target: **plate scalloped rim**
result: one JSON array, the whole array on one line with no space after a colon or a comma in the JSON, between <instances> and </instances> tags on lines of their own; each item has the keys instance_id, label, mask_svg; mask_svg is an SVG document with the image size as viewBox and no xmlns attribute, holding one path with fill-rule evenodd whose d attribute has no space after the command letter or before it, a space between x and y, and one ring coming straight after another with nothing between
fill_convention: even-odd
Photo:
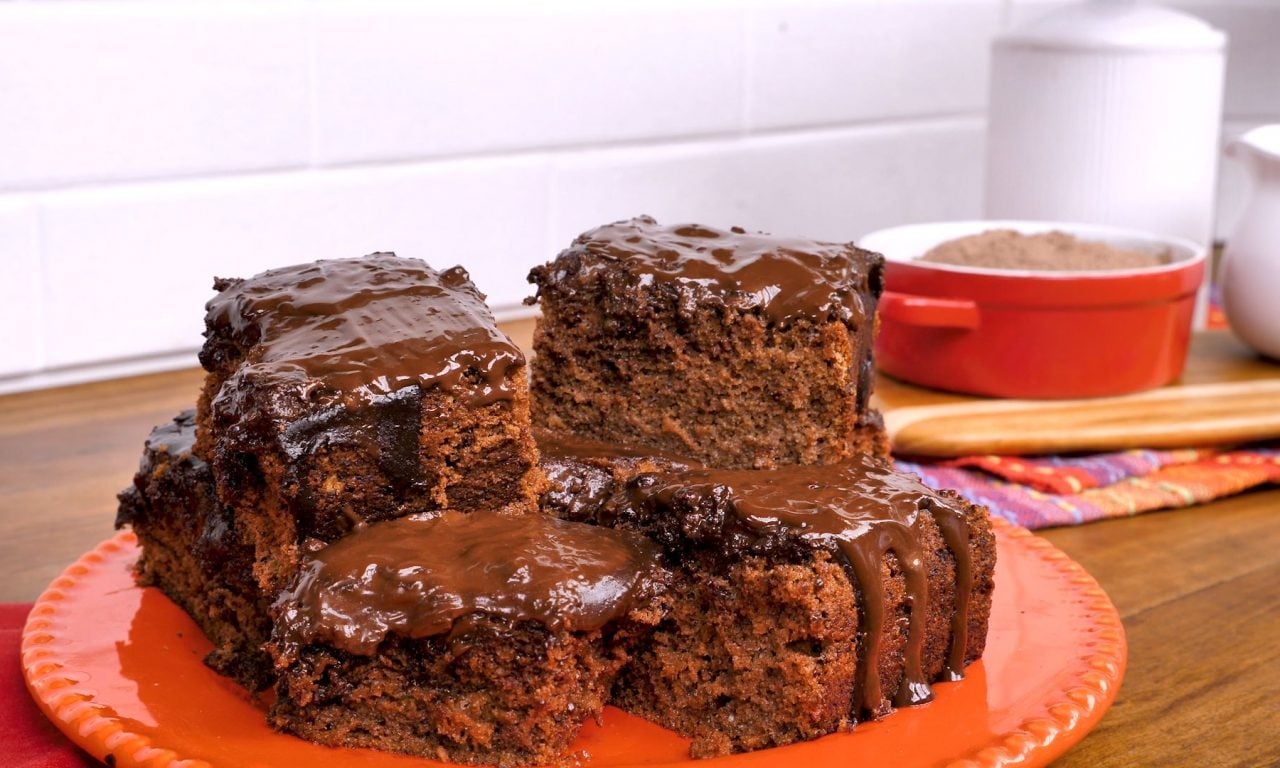
<instances>
[{"instance_id":1,"label":"plate scalloped rim","mask_svg":"<svg viewBox=\"0 0 1280 768\"><path fill-rule=\"evenodd\" d=\"M1127 644L1121 621L1110 599L1085 569L1048 541L995 516L991 519L997 534L1050 564L1071 583L1081 599L1081 607L1098 629L1089 653L1081 657L1088 668L1071 686L1060 691L1055 700L1043 702L1050 716L1029 718L1011 730L993 737L987 744L946 764L947 768L993 768L1044 765L1077 743L1101 718L1116 696L1127 662ZM98 545L64 570L36 601L24 627L21 648L24 679L39 708L68 737L99 760L106 753L116 754L119 768L215 768L207 760L183 758L173 750L154 743L149 736L133 732L87 689L81 686L83 674L62 664L54 647L60 638L54 624L67 590L74 589L85 575L137 542L132 531L124 531Z\"/></svg>"}]
</instances>

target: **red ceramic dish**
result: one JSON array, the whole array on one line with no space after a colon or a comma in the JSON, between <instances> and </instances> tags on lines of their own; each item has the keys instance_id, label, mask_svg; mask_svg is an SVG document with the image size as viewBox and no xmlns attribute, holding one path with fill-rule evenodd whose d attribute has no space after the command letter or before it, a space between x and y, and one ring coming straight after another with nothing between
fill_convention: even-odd
<instances>
[{"instance_id":1,"label":"red ceramic dish","mask_svg":"<svg viewBox=\"0 0 1280 768\"><path fill-rule=\"evenodd\" d=\"M599 724L588 722L572 748L584 768L834 768L838 766L894 766L898 768L1034 768L1044 766L1075 744L1099 721L1115 697L1126 667L1126 643L1121 621L1109 599L1083 569L1047 541L997 519L996 587L985 658L967 668L964 681L937 684L935 700L824 738L780 748L705 760L687 758L688 740L609 706ZM157 589L135 587L129 568L138 555L134 534L125 531L83 556L50 585L32 610L22 638L24 678L40 709L70 738L95 757L122 768L182 768L330 766L373 768L448 768L444 763L364 750L327 748L269 729L261 707L244 690L206 668L201 661L211 646L188 617Z\"/></svg>"},{"instance_id":2,"label":"red ceramic dish","mask_svg":"<svg viewBox=\"0 0 1280 768\"><path fill-rule=\"evenodd\" d=\"M859 245L886 255L885 293L880 304L880 326L876 347L877 363L883 371L903 380L939 389L994 396L1028 398L1080 398L1122 394L1160 386L1178 378L1185 362L1197 292L1204 275L1206 249L1187 241L1111 227L1047 222L973 221L911 225L878 231L860 240ZM919 262L915 259L941 242L993 229L1012 229L1027 233L1061 230L1082 238L1149 250L1168 250L1173 261L1158 267L1128 270L1039 272L989 269Z\"/></svg>"}]
</instances>

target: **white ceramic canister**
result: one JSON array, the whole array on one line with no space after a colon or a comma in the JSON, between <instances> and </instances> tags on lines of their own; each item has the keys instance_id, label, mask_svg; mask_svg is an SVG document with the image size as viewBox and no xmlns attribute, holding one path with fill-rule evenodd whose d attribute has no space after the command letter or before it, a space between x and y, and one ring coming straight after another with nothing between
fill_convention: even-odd
<instances>
[{"instance_id":1,"label":"white ceramic canister","mask_svg":"<svg viewBox=\"0 0 1280 768\"><path fill-rule=\"evenodd\" d=\"M1207 244L1212 240L1225 59L1226 36L1195 17L1135 0L1092 0L1061 9L999 36L993 44L986 174L986 215L990 218L1078 221L1136 228Z\"/></svg>"}]
</instances>

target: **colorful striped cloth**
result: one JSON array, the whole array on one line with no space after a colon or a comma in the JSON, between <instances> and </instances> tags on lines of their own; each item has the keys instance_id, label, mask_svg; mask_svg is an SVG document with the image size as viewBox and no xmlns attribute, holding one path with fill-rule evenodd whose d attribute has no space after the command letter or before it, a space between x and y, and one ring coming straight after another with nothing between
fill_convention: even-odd
<instances>
[{"instance_id":1,"label":"colorful striped cloth","mask_svg":"<svg viewBox=\"0 0 1280 768\"><path fill-rule=\"evenodd\" d=\"M1075 524L1169 508L1190 506L1230 495L1264 484L1280 482L1280 442L1232 450L1190 449L1167 451L1140 450L1072 457L975 456L932 463L896 461L901 470L918 474L932 487L953 489L971 501L986 505L992 513L1031 529Z\"/></svg>"},{"instance_id":2,"label":"colorful striped cloth","mask_svg":"<svg viewBox=\"0 0 1280 768\"><path fill-rule=\"evenodd\" d=\"M1193 448L1169 451L1140 450L1069 457L974 456L934 463L896 461L900 469L920 475L932 487L952 489L1013 523L1032 529L1069 525L1203 503L1268 483L1280 483L1280 442L1229 450ZM1229 327L1220 302L1220 290L1214 286L1206 325L1212 330Z\"/></svg>"}]
</instances>

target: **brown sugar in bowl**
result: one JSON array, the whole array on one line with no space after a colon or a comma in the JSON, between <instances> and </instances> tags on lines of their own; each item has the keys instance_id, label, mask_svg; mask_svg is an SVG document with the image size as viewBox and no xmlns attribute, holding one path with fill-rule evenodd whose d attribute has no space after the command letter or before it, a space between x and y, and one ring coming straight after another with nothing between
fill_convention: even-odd
<instances>
[{"instance_id":1,"label":"brown sugar in bowl","mask_svg":"<svg viewBox=\"0 0 1280 768\"><path fill-rule=\"evenodd\" d=\"M1134 230L1097 225L1020 221L963 221L908 225L874 232L859 240L858 246L885 254L885 292L879 305L880 325L875 354L881 370L899 379L937 389L992 396L1043 399L1081 398L1117 395L1161 386L1179 377L1185 362L1197 292L1203 279L1207 249L1193 242ZM942 243L992 230L1007 230L1029 234L1059 231L1087 240L1158 255L1163 263L1147 267L1115 269L1002 269L921 261L919 257Z\"/></svg>"}]
</instances>

